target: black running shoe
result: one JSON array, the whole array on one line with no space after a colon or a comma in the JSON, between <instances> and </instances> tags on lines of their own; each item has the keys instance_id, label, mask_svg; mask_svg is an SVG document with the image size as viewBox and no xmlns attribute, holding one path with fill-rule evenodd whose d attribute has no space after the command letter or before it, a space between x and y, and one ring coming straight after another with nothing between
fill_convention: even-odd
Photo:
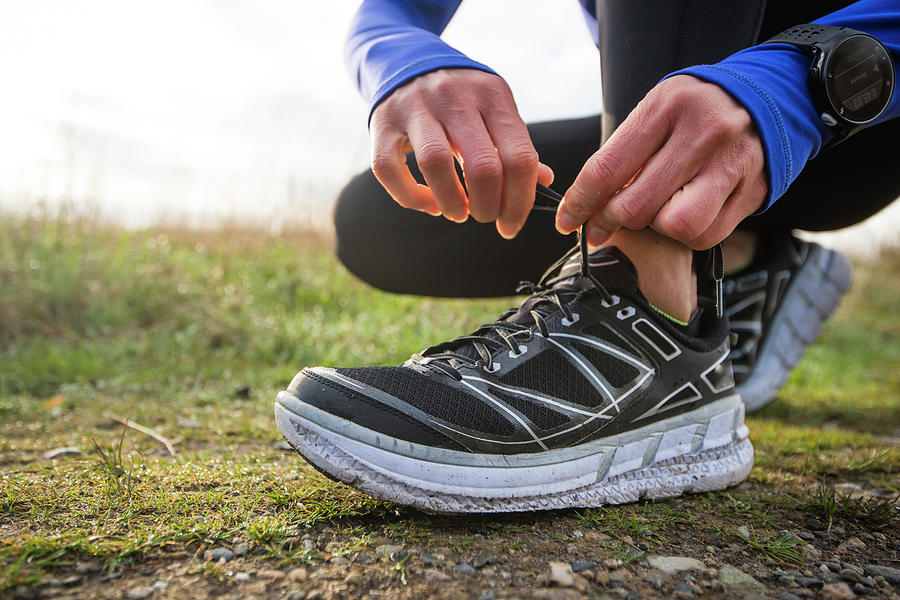
<instances>
[{"instance_id":1,"label":"black running shoe","mask_svg":"<svg viewBox=\"0 0 900 600\"><path fill-rule=\"evenodd\" d=\"M816 339L825 321L836 308L850 284L852 269L849 261L838 252L784 234L760 239L757 252L751 264L725 280L724 288L726 312L736 339L731 355L737 389L744 401L748 411L759 409L771 401L786 381L791 371L803 355L806 347Z\"/></svg>"},{"instance_id":2,"label":"black running shoe","mask_svg":"<svg viewBox=\"0 0 900 600\"><path fill-rule=\"evenodd\" d=\"M596 506L720 489L744 480L752 467L753 451L744 422L744 406L733 385L726 320L709 307L699 311L688 328L679 327L654 309L639 291L634 265L614 247L589 255L577 247L549 270L523 303L470 335L426 349L397 367L305 368L276 399L275 412L278 429L298 452L321 471L375 497L437 512L497 512Z\"/></svg>"}]
</instances>

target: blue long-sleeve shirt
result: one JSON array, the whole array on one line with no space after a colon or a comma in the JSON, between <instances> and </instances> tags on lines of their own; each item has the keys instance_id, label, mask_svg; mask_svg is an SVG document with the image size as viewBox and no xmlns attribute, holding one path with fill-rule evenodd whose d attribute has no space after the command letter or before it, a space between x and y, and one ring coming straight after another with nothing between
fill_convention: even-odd
<instances>
[{"instance_id":1,"label":"blue long-sleeve shirt","mask_svg":"<svg viewBox=\"0 0 900 600\"><path fill-rule=\"evenodd\" d=\"M717 84L731 94L746 108L758 128L765 153L769 191L763 209L767 208L782 195L804 167L835 134L820 120L807 85L807 73L811 60L796 47L786 44L764 44L745 49L715 64L694 66L669 75L688 74ZM397 87L422 74L442 68L455 67L474 68L496 74L490 67L467 57L441 40L440 36L462 0L364 0L353 20L345 47L348 66L371 110ZM900 0L862 0L813 22L822 24L847 27L868 33L881 41L893 57L896 82L900 68ZM895 93L889 106L879 118L879 122L900 116L900 93ZM590 27L595 33L594 0L580 0Z\"/></svg>"}]
</instances>

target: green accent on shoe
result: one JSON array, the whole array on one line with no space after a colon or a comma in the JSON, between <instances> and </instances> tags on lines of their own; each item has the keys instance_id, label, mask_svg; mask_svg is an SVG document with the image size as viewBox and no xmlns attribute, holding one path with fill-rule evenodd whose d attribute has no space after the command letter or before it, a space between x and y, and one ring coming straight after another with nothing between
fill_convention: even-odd
<instances>
[{"instance_id":1,"label":"green accent on shoe","mask_svg":"<svg viewBox=\"0 0 900 600\"><path fill-rule=\"evenodd\" d=\"M665 317L675 323L683 327L688 326L688 322L682 321L668 314L651 303L648 303L651 308L659 314Z\"/></svg>"}]
</instances>

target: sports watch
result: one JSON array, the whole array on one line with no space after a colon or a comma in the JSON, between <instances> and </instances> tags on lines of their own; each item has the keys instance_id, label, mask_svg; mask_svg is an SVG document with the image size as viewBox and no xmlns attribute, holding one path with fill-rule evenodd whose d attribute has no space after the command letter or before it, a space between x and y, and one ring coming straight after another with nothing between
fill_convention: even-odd
<instances>
[{"instance_id":1,"label":"sports watch","mask_svg":"<svg viewBox=\"0 0 900 600\"><path fill-rule=\"evenodd\" d=\"M890 54L877 39L867 34L847 28L812 24L796 25L770 39L764 43L787 43L797 47L813 58L808 74L808 83L816 107L824 124L835 131L836 136L830 145L838 143L869 124L881 114L890 103L894 86L894 70Z\"/></svg>"}]
</instances>

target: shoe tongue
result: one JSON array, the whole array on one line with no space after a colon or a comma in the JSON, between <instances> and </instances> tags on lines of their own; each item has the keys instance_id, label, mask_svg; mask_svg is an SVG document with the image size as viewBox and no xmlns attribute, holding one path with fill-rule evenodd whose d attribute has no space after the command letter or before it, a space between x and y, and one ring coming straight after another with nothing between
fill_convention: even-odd
<instances>
[{"instance_id":1,"label":"shoe tongue","mask_svg":"<svg viewBox=\"0 0 900 600\"><path fill-rule=\"evenodd\" d=\"M597 250L588 256L588 265L592 276L596 279L611 293L623 293L632 297L638 290L637 271L630 259L615 246L608 246ZM568 278L559 283L572 285L581 271L581 254L576 254L561 266L560 276Z\"/></svg>"}]
</instances>

